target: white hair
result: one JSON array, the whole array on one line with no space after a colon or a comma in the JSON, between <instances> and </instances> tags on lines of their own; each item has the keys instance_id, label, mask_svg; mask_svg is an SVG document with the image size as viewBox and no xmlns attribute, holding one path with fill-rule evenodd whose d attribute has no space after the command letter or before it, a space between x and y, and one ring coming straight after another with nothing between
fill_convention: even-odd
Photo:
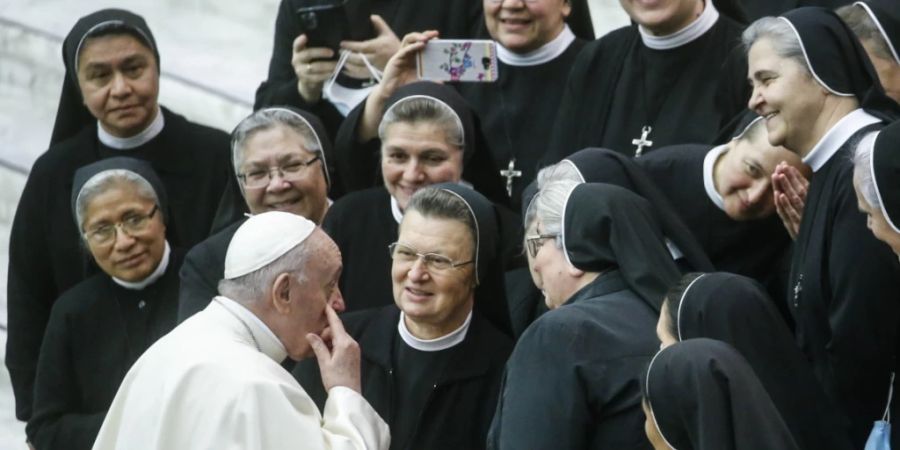
<instances>
[{"instance_id":1,"label":"white hair","mask_svg":"<svg viewBox=\"0 0 900 450\"><path fill-rule=\"evenodd\" d=\"M307 238L280 257L267 265L255 271L233 279L224 279L218 282L218 293L242 304L251 304L263 299L279 275L287 273L297 277L298 281L302 282L306 280L305 270L309 261L310 245L310 238Z\"/></svg>"},{"instance_id":2,"label":"white hair","mask_svg":"<svg viewBox=\"0 0 900 450\"><path fill-rule=\"evenodd\" d=\"M135 187L139 196L158 205L159 203L158 196L150 183L146 179L134 172L124 169L109 169L98 173L93 176L82 186L77 195L75 203L75 215L76 222L80 228L84 226L84 221L87 208L96 196L104 192L112 186L118 184L130 184Z\"/></svg>"},{"instance_id":3,"label":"white hair","mask_svg":"<svg viewBox=\"0 0 900 450\"><path fill-rule=\"evenodd\" d=\"M566 203L572 190L580 183L575 181L566 179L567 180L558 180L549 182L539 190L530 206L525 216L540 220L543 234L550 234L561 236L562 232L563 215ZM557 247L561 248L562 244L561 240L558 236L555 240Z\"/></svg>"}]
</instances>

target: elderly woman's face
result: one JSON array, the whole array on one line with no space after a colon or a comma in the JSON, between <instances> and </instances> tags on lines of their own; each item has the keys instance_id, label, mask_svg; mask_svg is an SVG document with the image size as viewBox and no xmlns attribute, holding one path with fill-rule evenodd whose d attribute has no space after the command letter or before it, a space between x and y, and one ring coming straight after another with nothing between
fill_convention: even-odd
<instances>
[{"instance_id":1,"label":"elderly woman's face","mask_svg":"<svg viewBox=\"0 0 900 450\"><path fill-rule=\"evenodd\" d=\"M258 186L247 178L242 181L245 200L251 213L256 214L271 211L281 211L296 214L320 224L327 209L327 186L321 160L314 161L315 155L306 150L304 138L291 129L281 125L255 132L243 143L243 161L238 172L246 176L251 174L268 173L268 182Z\"/></svg>"},{"instance_id":2,"label":"elderly woman's face","mask_svg":"<svg viewBox=\"0 0 900 450\"><path fill-rule=\"evenodd\" d=\"M152 51L132 35L125 34L115 34L87 39L80 52L78 63L78 79L85 106L110 134L120 137L128 137L133 136L147 128L154 119L158 111L159 76L156 58Z\"/></svg>"},{"instance_id":3,"label":"elderly woman's face","mask_svg":"<svg viewBox=\"0 0 900 450\"><path fill-rule=\"evenodd\" d=\"M475 284L474 251L474 239L466 224L456 220L423 216L417 211L410 211L404 215L399 232L398 243L417 253L431 253L444 256L456 263L471 263L442 269L430 267L422 257L405 262L395 257L391 268L394 300L398 307L405 313L409 329L426 328L443 335L450 333L461 325L472 309Z\"/></svg>"},{"instance_id":4,"label":"elderly woman's face","mask_svg":"<svg viewBox=\"0 0 900 450\"><path fill-rule=\"evenodd\" d=\"M440 126L426 122L409 123L405 122L397 122L387 127L382 145L381 167L385 186L390 194L396 199L401 210L405 208L410 198L417 190L430 185L445 182L457 182L461 179L463 163L463 150L448 143L444 132Z\"/></svg>"},{"instance_id":5,"label":"elderly woman's face","mask_svg":"<svg viewBox=\"0 0 900 450\"><path fill-rule=\"evenodd\" d=\"M812 78L807 70L796 61L777 55L770 38L761 38L753 44L748 55L748 78L754 90L747 106L759 115L765 118L769 141L772 146L782 146L801 155L809 151L827 130L817 127L827 92Z\"/></svg>"},{"instance_id":6,"label":"elderly woman's face","mask_svg":"<svg viewBox=\"0 0 900 450\"><path fill-rule=\"evenodd\" d=\"M100 268L107 274L122 280L131 282L143 280L153 272L161 261L165 247L165 228L160 211L154 211L156 206L153 201L142 196L133 184L126 182L114 183L103 192L95 196L88 203L83 217L82 232L85 233L89 250ZM90 236L112 226L113 234L110 240L100 242Z\"/></svg>"},{"instance_id":7,"label":"elderly woman's face","mask_svg":"<svg viewBox=\"0 0 900 450\"><path fill-rule=\"evenodd\" d=\"M484 0L483 4L485 24L492 38L511 51L521 53L532 51L553 40L564 28L564 21L570 12L571 8L567 0L537 0L528 2L522 1Z\"/></svg>"},{"instance_id":8,"label":"elderly woman's face","mask_svg":"<svg viewBox=\"0 0 900 450\"><path fill-rule=\"evenodd\" d=\"M857 177L854 174L853 183L857 198L859 211L867 215L867 226L876 238L889 245L896 255L900 256L900 235L893 230L880 209L872 207L861 194Z\"/></svg>"}]
</instances>

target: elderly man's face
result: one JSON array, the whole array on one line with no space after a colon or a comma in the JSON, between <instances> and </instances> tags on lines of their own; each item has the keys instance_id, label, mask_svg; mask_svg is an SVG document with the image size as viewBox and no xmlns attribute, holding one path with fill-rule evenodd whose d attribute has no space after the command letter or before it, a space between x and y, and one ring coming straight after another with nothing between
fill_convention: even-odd
<instances>
[{"instance_id":1,"label":"elderly man's face","mask_svg":"<svg viewBox=\"0 0 900 450\"><path fill-rule=\"evenodd\" d=\"M251 213L256 214L271 211L282 211L299 215L320 224L327 207L327 187L321 159L308 163L315 158L314 154L307 151L304 137L287 127L279 125L253 133L243 144L243 161L237 173L245 175L268 171L268 182L260 186L248 185L247 177L242 182L245 200Z\"/></svg>"},{"instance_id":2,"label":"elderly man's face","mask_svg":"<svg viewBox=\"0 0 900 450\"><path fill-rule=\"evenodd\" d=\"M291 280L289 293L291 301L289 335L282 340L290 358L296 361L313 356L313 351L306 338L307 333L322 335L328 324L325 305L329 305L337 312L344 312L345 306L338 285L342 268L340 251L335 243L319 228L309 238L309 252L303 276L293 275Z\"/></svg>"}]
</instances>

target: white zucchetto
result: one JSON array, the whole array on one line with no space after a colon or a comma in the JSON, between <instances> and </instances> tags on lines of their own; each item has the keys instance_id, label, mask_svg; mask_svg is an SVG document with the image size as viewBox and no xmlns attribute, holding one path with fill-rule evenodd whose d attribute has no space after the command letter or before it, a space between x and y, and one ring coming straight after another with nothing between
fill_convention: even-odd
<instances>
[{"instance_id":1,"label":"white zucchetto","mask_svg":"<svg viewBox=\"0 0 900 450\"><path fill-rule=\"evenodd\" d=\"M224 279L234 279L253 272L271 263L308 238L316 228L315 223L301 216L295 214L277 211L254 215L238 228L228 247L225 260L224 273Z\"/></svg>"}]
</instances>

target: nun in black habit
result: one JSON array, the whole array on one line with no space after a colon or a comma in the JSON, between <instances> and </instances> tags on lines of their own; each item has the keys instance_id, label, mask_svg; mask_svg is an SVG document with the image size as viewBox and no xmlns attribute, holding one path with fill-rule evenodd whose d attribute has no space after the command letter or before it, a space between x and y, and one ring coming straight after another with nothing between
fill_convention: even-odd
<instances>
[{"instance_id":1,"label":"nun in black habit","mask_svg":"<svg viewBox=\"0 0 900 450\"><path fill-rule=\"evenodd\" d=\"M26 428L30 444L42 450L86 450L91 448L120 383L131 366L146 349L175 326L179 283L178 272L183 253L170 247L165 235L170 212L164 185L147 162L125 157L114 157L91 164L76 171L70 211L75 217L76 225L84 234L84 245L103 271L79 283L60 296L53 306L40 352L35 383L33 413Z\"/></svg>"},{"instance_id":2,"label":"nun in black habit","mask_svg":"<svg viewBox=\"0 0 900 450\"><path fill-rule=\"evenodd\" d=\"M643 416L640 406L640 381L647 363L660 345L653 331L665 291L679 279L679 273L665 245L662 231L650 204L633 193L619 187L605 184L576 184L571 181L559 181L542 188L531 208L537 208L537 226L529 223L529 262L551 309L528 327L520 338L507 365L501 396L488 439L489 449L650 449L643 433Z\"/></svg>"},{"instance_id":3,"label":"nun in black habit","mask_svg":"<svg viewBox=\"0 0 900 450\"><path fill-rule=\"evenodd\" d=\"M711 143L717 137L719 129L727 125L744 107L748 93L745 62L739 52L739 38L744 25L740 20L718 11L716 3L731 3L711 0L678 0L669 10L669 17L659 23L656 12L636 1L622 2L634 24L613 31L586 46L578 55L565 86L550 141L554 144L544 159L544 163L554 163L582 148L591 147L608 148L628 156L644 154L664 146L690 142ZM684 18L686 3L691 3ZM693 14L697 7L703 12Z\"/></svg>"},{"instance_id":4,"label":"nun in black habit","mask_svg":"<svg viewBox=\"0 0 900 450\"><path fill-rule=\"evenodd\" d=\"M677 211L669 202L663 193L632 159L607 149L589 148L574 153L558 164L558 169L546 168L549 179L570 178L579 182L612 184L629 190L649 201L660 224L672 256L682 273L694 271L712 271L714 266L690 229L685 224ZM511 319L516 336L520 335L528 325L547 310L540 292L531 281L531 276L525 268L507 271L506 280ZM537 190L537 181L530 184L523 194L522 217L529 220L526 214Z\"/></svg>"},{"instance_id":5,"label":"nun in black habit","mask_svg":"<svg viewBox=\"0 0 900 450\"><path fill-rule=\"evenodd\" d=\"M795 346L791 332L759 283L741 275L720 272L703 274L689 274L667 294L657 330L664 347L678 341L699 338L709 338L728 343L745 358L756 374L798 445L801 449L840 450L854 449L849 437L849 422L826 395L802 353Z\"/></svg>"},{"instance_id":6,"label":"nun in black habit","mask_svg":"<svg viewBox=\"0 0 900 450\"><path fill-rule=\"evenodd\" d=\"M499 394L500 378L513 344L505 330L509 327L503 290L499 224L495 220L494 204L476 192L458 184L445 183L422 189L414 195L404 217L393 253L392 278L395 305L346 314L341 318L347 330L359 344L362 352L362 394L391 428L391 449L482 449ZM322 408L326 399L316 361L311 359L298 364L292 373ZM427 252L441 252L442 257L458 259L450 266L441 268L429 263Z\"/></svg>"},{"instance_id":7,"label":"nun in black habit","mask_svg":"<svg viewBox=\"0 0 900 450\"><path fill-rule=\"evenodd\" d=\"M344 266L341 276L340 287L349 311L370 307L390 304L392 299L389 274L390 257L384 249L396 239L399 224L412 189L417 189L439 182L459 182L467 180L471 169L478 166L472 163L483 150L476 141L475 122L472 113L458 93L449 87L431 82L416 82L399 88L387 103L385 116L390 118L392 110L399 111L396 122L383 126L386 140L390 139L395 127L409 123L433 125L444 130L433 135L436 142L447 149L407 150L400 146L381 149L380 139L374 154L381 159L381 186L350 193L333 203L322 225L341 250ZM513 264L522 242L517 215L499 205L496 209L501 227L506 230L501 237L505 264ZM426 118L422 113L426 109L431 116L437 117L446 113L452 116L451 125L444 127L445 121L434 118ZM461 130L462 147L453 142L448 135ZM408 107L408 113L401 112ZM415 157L418 161L410 162Z\"/></svg>"},{"instance_id":8,"label":"nun in black habit","mask_svg":"<svg viewBox=\"0 0 900 450\"><path fill-rule=\"evenodd\" d=\"M9 327L6 364L9 370L16 400L16 415L21 421L30 418L34 375L43 334L53 303L61 293L97 270L81 251L79 233L68 214L73 174L77 168L113 156L128 156L150 162L169 193L171 215L168 219L167 236L172 245L187 248L207 237L229 173L228 135L223 132L193 123L157 104L159 69L159 57L151 32L142 18L124 10L105 9L79 19L64 41L62 53L66 71L51 147L37 159L26 182L12 225L9 254L8 295ZM112 59L114 45L127 44L127 58Z\"/></svg>"},{"instance_id":9,"label":"nun in black habit","mask_svg":"<svg viewBox=\"0 0 900 450\"><path fill-rule=\"evenodd\" d=\"M332 146L321 121L311 113L290 107L267 107L253 113L238 124L232 134L232 154L236 156L241 151L240 160L246 160L249 152L248 143L254 134L280 127L299 136L302 140L315 139L314 144L318 151L312 152L302 146L295 148L287 146L294 154L282 149L264 149L280 151L273 157L283 161L308 161L313 153L319 160L318 165L322 171L308 171L301 168L301 173L310 178L288 181L282 175L281 182L287 181L289 185L267 199L268 193L259 194L260 189L268 189L269 185L256 189L257 194L247 198L239 176L235 175L233 179L234 190L224 196L220 209L226 204L225 198L229 196L230 209L243 215L257 214L273 210L282 210L306 216L317 224L321 219L313 216L312 208L322 202L330 202L327 198L308 199L322 194L315 188L321 184L308 179L321 177L327 189L332 186L331 170ZM179 305L179 322L204 309L218 293L218 284L224 275L225 258L228 246L237 229L245 222L246 218L241 218L194 246L187 254L180 272L181 282ZM286 198L298 199L279 209L266 205L267 201L279 201Z\"/></svg>"},{"instance_id":10,"label":"nun in black habit","mask_svg":"<svg viewBox=\"0 0 900 450\"><path fill-rule=\"evenodd\" d=\"M860 209L868 216L869 227L876 238L887 244L896 255L900 256L900 152L896 151L900 141L900 122L894 122L875 134L868 136L860 142L854 155L854 174L853 181Z\"/></svg>"},{"instance_id":11,"label":"nun in black habit","mask_svg":"<svg viewBox=\"0 0 900 450\"><path fill-rule=\"evenodd\" d=\"M888 96L900 103L900 55L900 9L892 0L868 0L855 2L851 5L839 8L836 12L860 39L878 75L880 81Z\"/></svg>"},{"instance_id":12,"label":"nun in black habit","mask_svg":"<svg viewBox=\"0 0 900 450\"><path fill-rule=\"evenodd\" d=\"M896 367L900 305L897 301L896 279L900 278L898 259L866 230L866 217L859 212L853 187L851 153L858 140L900 115L900 106L884 94L876 74L859 41L835 13L821 8L800 8L777 18L761 18L745 32L744 42L749 51L749 74L755 89L749 105L758 115L766 117L770 143L784 146L801 155L813 171L803 215L793 249L787 295L789 311L795 323L795 341L808 360L829 397L851 421L851 438L855 448L862 447L874 421L882 417L892 372ZM779 56L775 48L793 41L806 50L790 57ZM819 115L799 113L814 104L818 105Z\"/></svg>"},{"instance_id":13,"label":"nun in black habit","mask_svg":"<svg viewBox=\"0 0 900 450\"><path fill-rule=\"evenodd\" d=\"M642 384L647 418L646 432L656 450L798 450L802 448L795 442L766 391L745 359L728 344L711 339L699 338L676 343L662 350L651 361Z\"/></svg>"}]
</instances>

